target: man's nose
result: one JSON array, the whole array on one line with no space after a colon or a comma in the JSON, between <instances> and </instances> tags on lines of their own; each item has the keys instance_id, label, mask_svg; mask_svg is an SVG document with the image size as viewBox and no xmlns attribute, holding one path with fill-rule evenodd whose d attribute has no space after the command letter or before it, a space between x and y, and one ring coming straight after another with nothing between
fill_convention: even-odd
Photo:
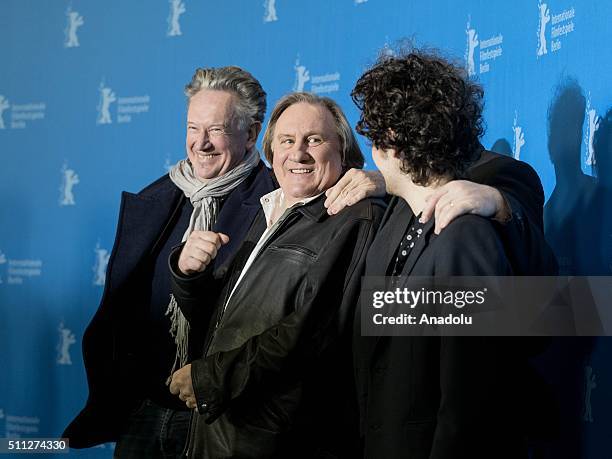
<instances>
[{"instance_id":1,"label":"man's nose","mask_svg":"<svg viewBox=\"0 0 612 459\"><path fill-rule=\"evenodd\" d=\"M203 131L197 140L196 145L196 149L202 151L208 151L212 149L214 149L214 145L212 143L209 135L207 131Z\"/></svg>"},{"instance_id":2,"label":"man's nose","mask_svg":"<svg viewBox=\"0 0 612 459\"><path fill-rule=\"evenodd\" d=\"M289 159L295 162L307 162L312 158L308 152L309 145L307 141L297 141L294 145L289 154Z\"/></svg>"}]
</instances>

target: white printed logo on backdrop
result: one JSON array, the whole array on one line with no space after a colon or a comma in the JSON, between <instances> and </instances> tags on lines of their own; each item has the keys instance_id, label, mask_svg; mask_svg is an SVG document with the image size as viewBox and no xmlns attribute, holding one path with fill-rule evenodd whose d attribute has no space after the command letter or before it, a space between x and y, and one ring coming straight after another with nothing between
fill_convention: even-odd
<instances>
[{"instance_id":1,"label":"white printed logo on backdrop","mask_svg":"<svg viewBox=\"0 0 612 459\"><path fill-rule=\"evenodd\" d=\"M76 204L75 202L73 190L74 186L80 183L79 177L77 173L72 169L68 167L65 162L61 169L62 177L60 188L59 187L60 192L59 205L62 206L71 206Z\"/></svg>"},{"instance_id":2,"label":"white printed logo on backdrop","mask_svg":"<svg viewBox=\"0 0 612 459\"><path fill-rule=\"evenodd\" d=\"M586 112L587 124L584 138L584 142L586 146L586 156L585 165L592 166L596 164L596 159L594 149L594 140L595 134L599 127L602 119L597 115L596 111L592 106L591 95L589 91L586 107Z\"/></svg>"},{"instance_id":3,"label":"white printed logo on backdrop","mask_svg":"<svg viewBox=\"0 0 612 459\"><path fill-rule=\"evenodd\" d=\"M69 48L76 47L80 47L79 42L77 34L77 29L84 24L84 20L82 15L68 7L66 13L67 19L67 23L66 27L64 31L65 35L64 47Z\"/></svg>"},{"instance_id":4,"label":"white printed logo on backdrop","mask_svg":"<svg viewBox=\"0 0 612 459\"><path fill-rule=\"evenodd\" d=\"M293 89L295 91L308 91L319 94L337 92L340 87L340 72L330 72L311 76L307 67L300 63L300 58L298 54L294 67L295 73L295 77ZM310 83L309 87L305 86L309 81Z\"/></svg>"},{"instance_id":5,"label":"white printed logo on backdrop","mask_svg":"<svg viewBox=\"0 0 612 459\"><path fill-rule=\"evenodd\" d=\"M369 0L355 0L354 3L357 4L362 4L367 2Z\"/></svg>"},{"instance_id":6,"label":"white printed logo on backdrop","mask_svg":"<svg viewBox=\"0 0 612 459\"><path fill-rule=\"evenodd\" d=\"M477 34L475 29L471 28L470 19L468 18L466 29L467 40L465 56L468 74L470 76L476 75L475 54L475 50L479 43Z\"/></svg>"},{"instance_id":7,"label":"white printed logo on backdrop","mask_svg":"<svg viewBox=\"0 0 612 459\"><path fill-rule=\"evenodd\" d=\"M546 34L546 30L547 26L550 21L550 10L547 3L543 3L539 0L538 6L539 10L538 40L537 57L542 56L548 52L547 45Z\"/></svg>"},{"instance_id":8,"label":"white printed logo on backdrop","mask_svg":"<svg viewBox=\"0 0 612 459\"><path fill-rule=\"evenodd\" d=\"M46 104L41 102L16 104L14 102L11 104L6 96L0 94L0 129L6 129L10 127L12 129L23 129L27 127L26 121L27 123L38 120L43 120L45 117ZM10 123L5 121L5 112L9 110L10 108ZM9 118L8 113L6 118Z\"/></svg>"},{"instance_id":9,"label":"white printed logo on backdrop","mask_svg":"<svg viewBox=\"0 0 612 459\"><path fill-rule=\"evenodd\" d=\"M4 435L5 438L17 438L37 436L40 430L40 418L34 416L14 415L7 413L5 414L6 427Z\"/></svg>"},{"instance_id":10,"label":"white printed logo on backdrop","mask_svg":"<svg viewBox=\"0 0 612 459\"><path fill-rule=\"evenodd\" d=\"M593 421L592 405L591 401L592 395L592 391L597 387L596 380L596 375L595 375L592 367L587 365L584 372L585 380L584 412L582 421L592 423Z\"/></svg>"},{"instance_id":11,"label":"white printed logo on backdrop","mask_svg":"<svg viewBox=\"0 0 612 459\"><path fill-rule=\"evenodd\" d=\"M181 15L185 13L186 11L185 3L181 0L169 0L170 8L169 14L167 20L168 23L167 36L171 37L176 36L181 36L182 33L179 20Z\"/></svg>"},{"instance_id":12,"label":"white printed logo on backdrop","mask_svg":"<svg viewBox=\"0 0 612 459\"><path fill-rule=\"evenodd\" d=\"M551 23L550 34L550 51L554 53L562 49L562 41L568 35L575 31L575 25L573 21L575 17L575 11L574 7L562 11L556 14L552 13L547 3L542 2L542 0L538 0L539 18L537 36L538 42L536 54L538 58L548 54L548 24Z\"/></svg>"},{"instance_id":13,"label":"white printed logo on backdrop","mask_svg":"<svg viewBox=\"0 0 612 459\"><path fill-rule=\"evenodd\" d=\"M59 325L58 330L59 336L59 340L58 344L56 348L57 352L57 356L56 363L59 365L72 365L72 362L70 352L70 347L77 341L73 332L69 329L64 327L63 320Z\"/></svg>"},{"instance_id":14,"label":"white printed logo on backdrop","mask_svg":"<svg viewBox=\"0 0 612 459\"><path fill-rule=\"evenodd\" d=\"M100 94L99 102L97 107L98 115L96 122L96 124L108 124L112 123L112 120L110 112L110 105L117 100L115 94L111 88L106 86L103 79L99 86L98 90Z\"/></svg>"},{"instance_id":15,"label":"white printed logo on backdrop","mask_svg":"<svg viewBox=\"0 0 612 459\"><path fill-rule=\"evenodd\" d=\"M265 0L263 5L264 7L264 13L263 22L273 22L278 20L276 9L276 0Z\"/></svg>"},{"instance_id":16,"label":"white printed logo on backdrop","mask_svg":"<svg viewBox=\"0 0 612 459\"><path fill-rule=\"evenodd\" d=\"M4 112L8 109L10 108L10 104L8 100L5 96L1 95L0 96L0 129L6 129L6 126L4 120Z\"/></svg>"},{"instance_id":17,"label":"white printed logo on backdrop","mask_svg":"<svg viewBox=\"0 0 612 459\"><path fill-rule=\"evenodd\" d=\"M9 259L0 249L0 272L6 274L6 278L4 275L0 275L0 284L5 283L5 278L7 284L15 285L19 285L23 284L26 278L38 277L41 276L43 263L41 259ZM3 268L5 264L7 268Z\"/></svg>"},{"instance_id":18,"label":"white printed logo on backdrop","mask_svg":"<svg viewBox=\"0 0 612 459\"><path fill-rule=\"evenodd\" d=\"M518 123L518 115L515 110L515 114L512 129L514 134L513 137L513 155L515 159L519 160L521 156L521 150L525 143L524 133L522 127Z\"/></svg>"},{"instance_id":19,"label":"white printed logo on backdrop","mask_svg":"<svg viewBox=\"0 0 612 459\"><path fill-rule=\"evenodd\" d=\"M7 259L4 253L0 250L0 266L5 264L7 263ZM0 273L0 284L3 284L3 277Z\"/></svg>"},{"instance_id":20,"label":"white printed logo on backdrop","mask_svg":"<svg viewBox=\"0 0 612 459\"><path fill-rule=\"evenodd\" d=\"M300 92L304 91L304 87L306 83L310 80L310 76L309 72L305 66L300 64L299 55L298 56L294 67L295 71L295 82L293 88L294 91Z\"/></svg>"},{"instance_id":21,"label":"white printed logo on backdrop","mask_svg":"<svg viewBox=\"0 0 612 459\"><path fill-rule=\"evenodd\" d=\"M94 274L93 283L94 286L104 286L105 282L106 275L106 271L110 256L109 251L105 249L100 247L100 243L98 241L94 250L96 257L93 269Z\"/></svg>"},{"instance_id":22,"label":"white printed logo on backdrop","mask_svg":"<svg viewBox=\"0 0 612 459\"><path fill-rule=\"evenodd\" d=\"M466 49L465 54L466 66L469 76L473 76L490 72L492 63L503 54L503 35L498 33L485 39L479 39L476 29L471 26L471 17L468 16L468 20L466 26ZM477 47L479 51L477 54Z\"/></svg>"},{"instance_id":23,"label":"white printed logo on backdrop","mask_svg":"<svg viewBox=\"0 0 612 459\"><path fill-rule=\"evenodd\" d=\"M99 125L112 124L113 120L112 108L116 106L116 119L117 123L128 123L132 122L134 116L143 113L149 112L150 97L148 95L119 97L102 79L98 89L100 94L97 109L98 115L95 123ZM115 106L111 105L116 102Z\"/></svg>"}]
</instances>

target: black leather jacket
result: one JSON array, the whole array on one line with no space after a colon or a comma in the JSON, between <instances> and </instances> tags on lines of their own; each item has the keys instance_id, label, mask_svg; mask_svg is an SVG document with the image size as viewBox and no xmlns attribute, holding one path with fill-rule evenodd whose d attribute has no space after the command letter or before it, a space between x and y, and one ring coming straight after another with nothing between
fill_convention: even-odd
<instances>
[{"instance_id":1,"label":"black leather jacket","mask_svg":"<svg viewBox=\"0 0 612 459\"><path fill-rule=\"evenodd\" d=\"M260 211L234 261L226 272L205 272L195 277L181 276L176 265L180 248L170 255L170 264L173 275L173 291L178 303L191 324L193 333L204 333L208 327L207 342L201 358L192 361L192 377L199 413L193 416L188 453L190 457L220 458L315 457L356 457L359 445L350 353L350 331L367 249L372 241L384 211L382 201L365 200L331 217L326 213L322 196L303 206L290 209L278 228L268 240L238 286L225 310L224 305L249 255L265 229L264 212ZM216 281L217 288L211 288L211 278Z\"/></svg>"}]
</instances>

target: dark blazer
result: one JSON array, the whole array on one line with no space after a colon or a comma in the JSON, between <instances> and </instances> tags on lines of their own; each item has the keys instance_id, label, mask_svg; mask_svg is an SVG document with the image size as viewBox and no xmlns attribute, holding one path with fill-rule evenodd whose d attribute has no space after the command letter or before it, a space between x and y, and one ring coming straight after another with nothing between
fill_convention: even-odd
<instances>
[{"instance_id":1,"label":"dark blazer","mask_svg":"<svg viewBox=\"0 0 612 459\"><path fill-rule=\"evenodd\" d=\"M217 459L228 458L277 458L356 457L358 441L356 413L348 409L354 402L350 350L351 325L368 247L373 239L384 210L382 202L366 199L330 217L323 205L324 195L304 205L291 209L264 245L224 309L225 303L247 259L266 227L263 209L259 214L228 272L219 280L220 290L211 289L208 276L215 276L213 269L194 277L182 276L176 267L179 249L172 254L173 291L178 303L195 330L203 330L199 322L209 323L208 316L214 314L208 342L202 358L192 361L191 374L200 414L193 415L188 457Z\"/></svg>"},{"instance_id":2,"label":"dark blazer","mask_svg":"<svg viewBox=\"0 0 612 459\"><path fill-rule=\"evenodd\" d=\"M165 175L136 194L123 192L115 241L108 264L106 281L100 306L84 334L82 348L89 389L89 396L85 407L61 435L70 439L70 447L83 448L106 442L116 441L130 412L142 401L144 395L133 388L144 387L140 379L146 372L142 370L146 343L143 321L147 316L151 269L155 262L158 248L164 242L176 221L185 198L181 190ZM230 242L220 250L215 263L219 268L230 262L260 207L259 198L275 188L271 174L261 161L247 179L236 188L224 201L215 226L215 231L222 231L230 236Z\"/></svg>"},{"instance_id":3,"label":"dark blazer","mask_svg":"<svg viewBox=\"0 0 612 459\"><path fill-rule=\"evenodd\" d=\"M354 330L354 360L365 458L439 459L490 458L516 459L526 457L524 405L521 395L528 391L527 350L512 345L513 341L491 337L361 337L361 313L357 311ZM489 184L501 190L513 211L513 220L503 227L489 220L470 215L459 217L437 236L433 233L434 221L429 221L406 262L401 275L418 276L501 275L536 273L543 274L555 273L556 265L541 234L543 195L539 180L531 168L517 161L483 151L483 157L470 171L471 180ZM393 197L381 224L381 228L370 249L366 263L366 276L384 276L413 213L406 202Z\"/></svg>"},{"instance_id":4,"label":"dark blazer","mask_svg":"<svg viewBox=\"0 0 612 459\"><path fill-rule=\"evenodd\" d=\"M491 186L499 190L511 208L512 220L498 228L500 237L513 270L514 275L556 275L558 271L557 261L552 250L544 238L543 223L544 192L539 177L530 165L507 156L495 153L482 149L480 158L468 169L466 179L474 182Z\"/></svg>"}]
</instances>

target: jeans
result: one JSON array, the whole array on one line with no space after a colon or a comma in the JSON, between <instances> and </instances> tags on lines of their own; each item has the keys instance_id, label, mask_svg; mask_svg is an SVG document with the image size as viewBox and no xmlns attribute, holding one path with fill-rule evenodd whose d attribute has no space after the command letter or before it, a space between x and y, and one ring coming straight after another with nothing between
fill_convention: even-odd
<instances>
[{"instance_id":1,"label":"jeans","mask_svg":"<svg viewBox=\"0 0 612 459\"><path fill-rule=\"evenodd\" d=\"M119 459L137 459L141 458L154 459L169 459L180 458L186 443L191 415L191 411L177 411L161 407L149 400L145 400L142 405L130 416L125 430L119 439L115 447L114 458Z\"/></svg>"}]
</instances>

